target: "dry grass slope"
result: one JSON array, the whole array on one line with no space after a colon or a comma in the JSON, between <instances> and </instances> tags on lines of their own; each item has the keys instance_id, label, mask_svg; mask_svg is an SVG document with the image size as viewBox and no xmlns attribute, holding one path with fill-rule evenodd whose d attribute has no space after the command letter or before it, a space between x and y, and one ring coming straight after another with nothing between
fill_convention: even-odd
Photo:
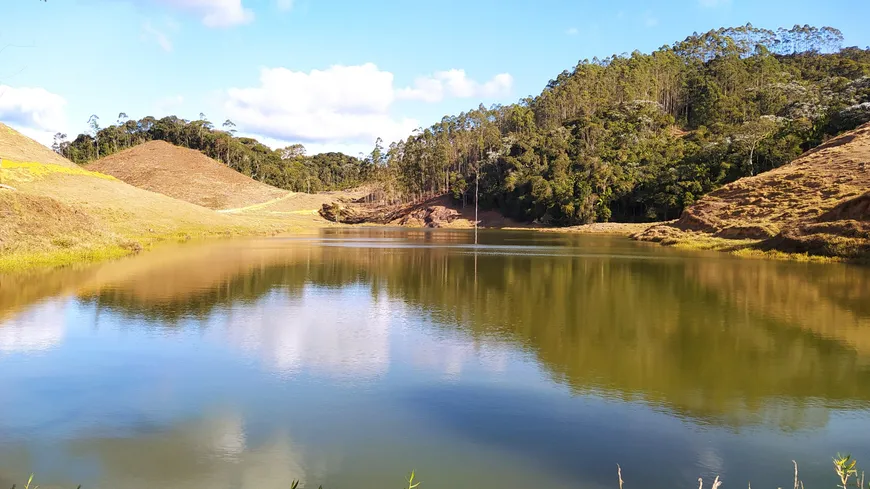
<instances>
[{"instance_id":1,"label":"dry grass slope","mask_svg":"<svg viewBox=\"0 0 870 489\"><path fill-rule=\"evenodd\" d=\"M57 154L41 144L21 134L0 122L0 158L21 162L38 162L48 164L53 164L71 168L77 168L77 165Z\"/></svg>"},{"instance_id":2,"label":"dry grass slope","mask_svg":"<svg viewBox=\"0 0 870 489\"><path fill-rule=\"evenodd\" d=\"M4 158L4 166L0 170L0 181L16 190L0 189L0 272L38 267L51 267L120 256L163 242L188 240L202 237L270 234L303 230L323 225L323 221L316 222L308 216L274 215L258 212L248 212L237 214L219 213L207 208L136 187L104 174L85 170L55 154L46 148L5 126L0 126L0 158ZM276 190L264 185L263 194Z\"/></svg>"},{"instance_id":3,"label":"dry grass slope","mask_svg":"<svg viewBox=\"0 0 870 489\"><path fill-rule=\"evenodd\" d=\"M677 221L656 226L636 235L637 239L662 242L666 244L708 243L709 247L720 248L752 246L761 249L854 259L866 259L870 253L870 125L865 125L833 139L806 153L791 163L766 173L736 181L708 195L686 210Z\"/></svg>"},{"instance_id":4,"label":"dry grass slope","mask_svg":"<svg viewBox=\"0 0 870 489\"><path fill-rule=\"evenodd\" d=\"M215 210L242 208L274 200L288 195L288 192L256 181L197 151L172 145L163 141L152 141L95 161L86 167L90 170L111 175L131 185Z\"/></svg>"}]
</instances>

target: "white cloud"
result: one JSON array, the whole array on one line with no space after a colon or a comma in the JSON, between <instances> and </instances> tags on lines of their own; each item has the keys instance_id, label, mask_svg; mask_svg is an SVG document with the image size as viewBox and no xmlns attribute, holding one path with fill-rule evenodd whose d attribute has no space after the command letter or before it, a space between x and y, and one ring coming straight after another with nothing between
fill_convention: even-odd
<instances>
[{"instance_id":1,"label":"white cloud","mask_svg":"<svg viewBox=\"0 0 870 489\"><path fill-rule=\"evenodd\" d=\"M0 120L41 143L50 145L55 132L65 132L67 126L65 110L66 102L64 98L41 88L31 88L27 87L17 88L4 85L0 85Z\"/></svg>"},{"instance_id":2,"label":"white cloud","mask_svg":"<svg viewBox=\"0 0 870 489\"><path fill-rule=\"evenodd\" d=\"M279 10L288 11L292 9L294 2L294 0L276 0L276 4Z\"/></svg>"},{"instance_id":3,"label":"white cloud","mask_svg":"<svg viewBox=\"0 0 870 489\"><path fill-rule=\"evenodd\" d=\"M370 153L374 147L370 142L356 143L316 143L306 142L304 146L308 155L330 152L339 152L353 156L357 156L361 153L365 155ZM273 149L280 149L294 144L294 142L270 137L252 133L238 133L239 136L251 137L257 139L263 144Z\"/></svg>"},{"instance_id":4,"label":"white cloud","mask_svg":"<svg viewBox=\"0 0 870 489\"><path fill-rule=\"evenodd\" d=\"M507 73L499 74L483 84L469 78L464 70L452 69L447 71L439 71L430 76L420 77L415 80L413 88L404 88L397 93L398 98L410 100L419 100L427 102L437 102L443 100L447 95L462 98L492 98L506 96L510 93L513 85L513 77Z\"/></svg>"},{"instance_id":5,"label":"white cloud","mask_svg":"<svg viewBox=\"0 0 870 489\"><path fill-rule=\"evenodd\" d=\"M403 138L419 125L414 119L391 117L390 108L395 98L392 73L379 70L373 63L356 66L333 66L325 70L314 70L308 73L296 72L283 68L262 69L259 87L228 89L225 104L226 114L244 130L285 141L324 143L332 142L355 143L372 143L378 136L387 141Z\"/></svg>"},{"instance_id":6,"label":"white cloud","mask_svg":"<svg viewBox=\"0 0 870 489\"><path fill-rule=\"evenodd\" d=\"M142 28L142 38L145 40L152 40L158 44L164 51L171 52L173 48L172 42L171 41L166 33L155 28L150 21L144 21Z\"/></svg>"},{"instance_id":7,"label":"white cloud","mask_svg":"<svg viewBox=\"0 0 870 489\"><path fill-rule=\"evenodd\" d=\"M145 0L155 2L171 7L190 12L201 17L202 23L209 27L225 27L249 23L254 20L254 14L252 10L244 6L241 0Z\"/></svg>"},{"instance_id":8,"label":"white cloud","mask_svg":"<svg viewBox=\"0 0 870 489\"><path fill-rule=\"evenodd\" d=\"M565 33L570 36L575 36L579 34L579 29L575 27L570 27L572 28L567 29Z\"/></svg>"},{"instance_id":9,"label":"white cloud","mask_svg":"<svg viewBox=\"0 0 870 489\"><path fill-rule=\"evenodd\" d=\"M703 7L708 8L715 8L727 6L731 6L732 0L699 0L699 4Z\"/></svg>"},{"instance_id":10,"label":"white cloud","mask_svg":"<svg viewBox=\"0 0 870 489\"><path fill-rule=\"evenodd\" d=\"M426 102L438 102L447 97L470 98L492 98L510 94L514 79L507 73L497 75L487 82L481 83L468 78L464 70L441 71L415 80L414 86L398 89L394 85L394 75L390 72L381 70L372 63L352 66L336 65L324 70L313 70L309 72L294 71L284 68L266 68L261 71L259 86L247 88L232 88L227 90L224 105L226 115L239 125L239 130L275 140L324 147L339 144L370 149L376 138L380 137L387 143L404 138L419 126L419 122L411 118L395 116L392 112L394 101L399 100L414 100Z\"/></svg>"},{"instance_id":11,"label":"white cloud","mask_svg":"<svg viewBox=\"0 0 870 489\"><path fill-rule=\"evenodd\" d=\"M29 128L12 123L8 125L13 129L27 137L28 137L45 146L51 148L54 142L54 135L58 132L65 132L63 131L49 131Z\"/></svg>"}]
</instances>

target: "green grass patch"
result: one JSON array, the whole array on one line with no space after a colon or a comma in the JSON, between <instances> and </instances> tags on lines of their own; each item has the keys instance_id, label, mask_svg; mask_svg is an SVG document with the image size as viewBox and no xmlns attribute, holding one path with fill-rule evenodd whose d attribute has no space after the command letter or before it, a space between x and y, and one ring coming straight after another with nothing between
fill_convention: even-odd
<instances>
[{"instance_id":1,"label":"green grass patch","mask_svg":"<svg viewBox=\"0 0 870 489\"><path fill-rule=\"evenodd\" d=\"M108 246L83 249L59 249L50 251L30 252L17 252L0 257L0 273L16 273L41 268L56 268L65 267L80 263L90 263L115 259L130 255L136 252L134 247L120 245L106 245Z\"/></svg>"},{"instance_id":2,"label":"green grass patch","mask_svg":"<svg viewBox=\"0 0 870 489\"><path fill-rule=\"evenodd\" d=\"M16 174L23 172L37 178L41 178L53 174L76 175L93 177L108 180L117 180L115 177L100 173L86 170L82 168L67 167L55 164L31 162L20 162L11 160L3 159L0 171L4 172L3 177L11 177L12 181L16 179Z\"/></svg>"}]
</instances>

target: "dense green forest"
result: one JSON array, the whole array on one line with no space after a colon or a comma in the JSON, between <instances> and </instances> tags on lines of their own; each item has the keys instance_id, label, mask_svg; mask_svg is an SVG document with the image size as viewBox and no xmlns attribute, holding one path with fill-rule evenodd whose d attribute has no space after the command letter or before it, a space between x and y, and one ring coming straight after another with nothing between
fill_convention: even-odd
<instances>
[{"instance_id":1,"label":"dense green forest","mask_svg":"<svg viewBox=\"0 0 870 489\"><path fill-rule=\"evenodd\" d=\"M98 116L92 116L88 122L91 129L90 134L81 134L69 142L65 134L56 133L53 149L63 156L77 163L82 164L152 140L162 140L176 145L198 150L211 157L246 175L274 186L296 191L312 192L350 188L361 184L372 179L373 169L370 160L335 152L307 156L303 145L297 144L277 150L273 150L253 138L235 136L235 125L228 119L219 130L201 113L198 120L191 121L172 116L162 118L146 117L139 120L128 119L125 113L120 113L116 123L101 128Z\"/></svg>"},{"instance_id":2,"label":"dense green forest","mask_svg":"<svg viewBox=\"0 0 870 489\"><path fill-rule=\"evenodd\" d=\"M366 182L378 182L384 198L410 200L447 193L464 202L473 202L478 185L480 204L519 219L564 225L608 220L627 221L670 219L709 191L738 178L777 168L829 137L870 120L870 48L841 47L843 36L836 28L803 26L773 31L747 25L696 34L648 54L638 52L584 61L550 81L541 94L512 104L478 108L443 120L383 149L379 140L371 154L360 159L336 153L308 157L300 144L274 151L253 139L236 137L230 120L219 131L206 120L188 121L176 118L124 120L102 129L92 117L92 131L68 142L59 134L55 149L75 162L84 162L151 139L159 139L200 150L239 171L272 185L299 191L343 188Z\"/></svg>"},{"instance_id":3,"label":"dense green forest","mask_svg":"<svg viewBox=\"0 0 870 489\"><path fill-rule=\"evenodd\" d=\"M509 106L483 107L448 118L389 147L390 185L400 191L421 194L453 193L458 199L472 197L478 173L481 206L496 208L513 217L556 224L667 219L677 217L682 208L722 184L780 166L826 138L870 120L870 49L840 48L842 34L834 28L802 26L774 31L745 26L697 34L647 55L639 52L584 61L550 82L540 95Z\"/></svg>"}]
</instances>

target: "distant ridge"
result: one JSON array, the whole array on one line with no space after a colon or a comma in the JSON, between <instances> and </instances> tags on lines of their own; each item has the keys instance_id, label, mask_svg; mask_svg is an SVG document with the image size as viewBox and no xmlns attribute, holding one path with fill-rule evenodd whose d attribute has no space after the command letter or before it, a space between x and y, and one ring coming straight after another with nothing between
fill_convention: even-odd
<instances>
[{"instance_id":1,"label":"distant ridge","mask_svg":"<svg viewBox=\"0 0 870 489\"><path fill-rule=\"evenodd\" d=\"M87 165L88 169L113 176L131 185L215 210L240 208L274 200L286 196L289 192L256 181L197 151L173 145L164 141L154 140L103 158Z\"/></svg>"}]
</instances>

